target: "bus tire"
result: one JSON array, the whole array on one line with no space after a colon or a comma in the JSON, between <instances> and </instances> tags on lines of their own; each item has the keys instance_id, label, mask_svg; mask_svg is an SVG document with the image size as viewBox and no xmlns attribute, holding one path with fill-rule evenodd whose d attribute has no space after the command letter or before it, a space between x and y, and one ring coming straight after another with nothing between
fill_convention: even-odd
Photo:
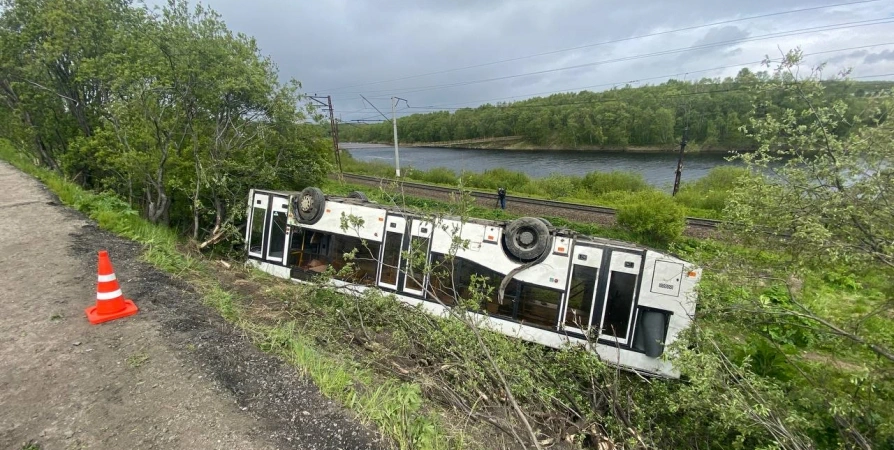
<instances>
[{"instance_id":1,"label":"bus tire","mask_svg":"<svg viewBox=\"0 0 894 450\"><path fill-rule=\"evenodd\" d=\"M369 200L367 196L362 192L358 191L351 191L353 192L349 193L348 198L351 198L360 200L364 202L369 202Z\"/></svg>"},{"instance_id":2,"label":"bus tire","mask_svg":"<svg viewBox=\"0 0 894 450\"><path fill-rule=\"evenodd\" d=\"M546 224L538 218L528 217L523 217L513 221L504 229L503 242L505 250L512 256L524 262L535 261L545 253L549 246L549 231Z\"/></svg>"},{"instance_id":3,"label":"bus tire","mask_svg":"<svg viewBox=\"0 0 894 450\"><path fill-rule=\"evenodd\" d=\"M319 221L325 210L325 205L326 201L325 196L319 188L313 187L308 187L303 190L299 194L296 202L295 209L298 222L305 224L313 224Z\"/></svg>"}]
</instances>

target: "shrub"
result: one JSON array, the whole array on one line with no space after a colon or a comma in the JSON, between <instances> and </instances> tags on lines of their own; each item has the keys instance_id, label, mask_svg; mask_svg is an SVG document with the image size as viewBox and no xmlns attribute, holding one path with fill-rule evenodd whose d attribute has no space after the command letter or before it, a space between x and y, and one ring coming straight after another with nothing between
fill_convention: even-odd
<instances>
[{"instance_id":1,"label":"shrub","mask_svg":"<svg viewBox=\"0 0 894 450\"><path fill-rule=\"evenodd\" d=\"M690 208L710 210L719 213L723 211L730 193L740 178L748 172L745 168L726 166L712 168L706 176L694 182L683 184L676 197L678 203Z\"/></svg>"},{"instance_id":2,"label":"shrub","mask_svg":"<svg viewBox=\"0 0 894 450\"><path fill-rule=\"evenodd\" d=\"M450 169L442 167L438 167L425 171L412 171L412 178L423 182L439 184L453 185L457 185L458 181L456 173Z\"/></svg>"},{"instance_id":3,"label":"shrub","mask_svg":"<svg viewBox=\"0 0 894 450\"><path fill-rule=\"evenodd\" d=\"M519 191L532 180L524 173L516 172L502 168L488 169L482 173L463 172L462 176L466 186L485 189L496 189L499 187L504 187L510 191Z\"/></svg>"},{"instance_id":4,"label":"shrub","mask_svg":"<svg viewBox=\"0 0 894 450\"><path fill-rule=\"evenodd\" d=\"M581 181L581 187L592 194L600 195L608 192L621 191L635 192L649 189L650 187L641 174L637 173L616 171L609 172L608 173L595 171L585 175Z\"/></svg>"},{"instance_id":5,"label":"shrub","mask_svg":"<svg viewBox=\"0 0 894 450\"><path fill-rule=\"evenodd\" d=\"M629 197L628 203L618 206L617 217L618 225L647 239L662 243L674 241L680 237L685 227L685 210L668 195L658 191L643 191Z\"/></svg>"},{"instance_id":6,"label":"shrub","mask_svg":"<svg viewBox=\"0 0 894 450\"><path fill-rule=\"evenodd\" d=\"M573 196L576 190L576 182L579 182L579 178L571 176L554 173L546 177L536 181L534 184L538 185L544 194L550 198L555 199L563 198Z\"/></svg>"}]
</instances>

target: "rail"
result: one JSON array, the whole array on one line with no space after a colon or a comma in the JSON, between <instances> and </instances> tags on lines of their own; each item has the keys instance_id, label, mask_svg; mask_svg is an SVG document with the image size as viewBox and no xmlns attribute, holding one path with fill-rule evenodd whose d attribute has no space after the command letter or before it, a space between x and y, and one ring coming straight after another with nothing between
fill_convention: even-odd
<instances>
[{"instance_id":1,"label":"rail","mask_svg":"<svg viewBox=\"0 0 894 450\"><path fill-rule=\"evenodd\" d=\"M559 201L507 195L507 202L513 205L525 205L540 208L546 208L569 211L574 211L592 215L599 215L614 218L617 212L615 208ZM393 183L395 180L366 175L346 174L341 175L345 181L371 186L378 186L384 183ZM460 189L408 181L399 181L404 187L445 194L458 194ZM686 222L688 227L700 229L716 229L721 221L712 219L687 217ZM475 190L468 190L473 197L497 201L497 194Z\"/></svg>"}]
</instances>

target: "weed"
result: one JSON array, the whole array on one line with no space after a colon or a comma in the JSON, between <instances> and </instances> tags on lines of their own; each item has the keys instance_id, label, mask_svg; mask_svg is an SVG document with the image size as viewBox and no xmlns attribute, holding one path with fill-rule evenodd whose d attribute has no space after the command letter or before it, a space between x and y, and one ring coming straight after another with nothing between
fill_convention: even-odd
<instances>
[{"instance_id":1,"label":"weed","mask_svg":"<svg viewBox=\"0 0 894 450\"><path fill-rule=\"evenodd\" d=\"M22 445L21 450L40 450L43 448L40 444L33 440L29 440L29 441Z\"/></svg>"},{"instance_id":2,"label":"weed","mask_svg":"<svg viewBox=\"0 0 894 450\"><path fill-rule=\"evenodd\" d=\"M129 367L133 369L137 369L146 363L151 357L146 353L141 351L131 355L126 358L126 362Z\"/></svg>"},{"instance_id":3,"label":"weed","mask_svg":"<svg viewBox=\"0 0 894 450\"><path fill-rule=\"evenodd\" d=\"M63 319L65 317L60 313L55 313L50 317L50 321L58 321Z\"/></svg>"}]
</instances>

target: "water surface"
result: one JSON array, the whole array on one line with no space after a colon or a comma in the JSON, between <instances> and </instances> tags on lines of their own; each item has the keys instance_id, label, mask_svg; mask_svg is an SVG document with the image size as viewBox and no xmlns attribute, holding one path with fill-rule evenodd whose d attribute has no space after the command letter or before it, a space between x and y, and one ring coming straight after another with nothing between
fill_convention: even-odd
<instances>
[{"instance_id":1,"label":"water surface","mask_svg":"<svg viewBox=\"0 0 894 450\"><path fill-rule=\"evenodd\" d=\"M446 167L458 173L462 171L482 172L489 169L502 167L513 171L522 172L534 178L545 177L553 173L580 176L593 171L607 172L620 171L641 173L648 183L654 186L668 189L673 185L678 153L638 153L552 150L535 151L459 149L420 147L399 147L401 169L410 167L426 170L436 167ZM705 176L710 169L722 165L738 165L739 163L726 161L724 154L687 154L684 158L682 181L693 181ZM354 143L341 144L355 158L362 161L378 161L394 165L394 146Z\"/></svg>"}]
</instances>

